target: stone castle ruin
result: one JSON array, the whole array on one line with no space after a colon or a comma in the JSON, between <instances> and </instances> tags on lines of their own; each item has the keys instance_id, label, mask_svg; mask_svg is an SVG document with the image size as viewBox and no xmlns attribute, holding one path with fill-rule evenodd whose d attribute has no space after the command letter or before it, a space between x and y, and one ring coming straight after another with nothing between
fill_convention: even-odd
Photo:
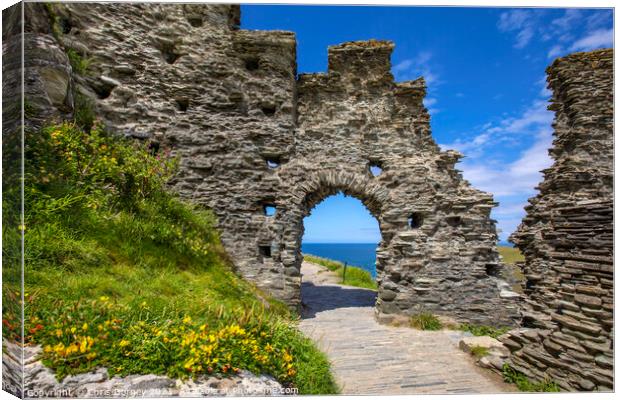
<instances>
[{"instance_id":1,"label":"stone castle ruin","mask_svg":"<svg viewBox=\"0 0 620 400\"><path fill-rule=\"evenodd\" d=\"M170 147L181 157L181 173L173 185L182 196L211 207L218 216L221 238L240 275L294 307L300 306L302 221L319 201L340 191L360 199L379 222L382 238L377 253L378 288L377 314L386 321L398 314L409 314L425 310L464 321L512 325L518 316L515 293L506 290L496 275L499 268L494 221L488 215L495 204L491 195L472 188L454 167L461 155L453 151L441 152L430 135L429 115L423 104L425 85L423 79L396 84L390 71L391 41L352 42L330 47L328 73L296 75L296 41L293 33L238 30L239 6L224 5L124 4L66 4L58 8L56 17L64 32L57 37L34 33L27 46L42 49L31 53L50 65L28 74L40 80L32 89L62 86L62 94L73 92L91 99L108 129ZM86 74L68 77L69 65L63 53L70 48L92 61ZM49 106L69 105L68 97L48 96ZM383 169L378 177L370 173L371 165ZM266 215L265 207L275 207L275 215ZM57 76L59 82L50 82L49 76Z\"/></svg>"},{"instance_id":2,"label":"stone castle ruin","mask_svg":"<svg viewBox=\"0 0 620 400\"><path fill-rule=\"evenodd\" d=\"M173 149L181 160L181 172L172 185L183 197L215 210L222 239L238 273L292 307L300 307L303 220L322 199L339 192L358 198L379 222L382 238L377 251L377 318L383 322L425 311L466 322L497 326L514 326L521 317L522 298L499 278L502 268L496 248L497 233L489 212L496 205L491 195L472 188L454 166L462 156L456 151L441 151L431 137L428 111L424 106L425 80L395 82L390 70L391 41L352 42L330 47L327 73L297 75L295 34L281 31L249 31L239 29L239 5L66 3L49 8L41 3L25 3L25 98L41 112L25 124L34 126L50 119L71 119L80 104L93 104L97 114L111 131ZM555 165L545 172L545 180L514 240L525 254L526 289L522 328L511 332L503 341L514 351L511 363L534 378L557 378L565 389L611 388L611 348L613 317L612 212L612 133L613 115L611 50L563 58L549 70L556 118ZM21 83L17 31L4 31L5 53L15 51L15 62L4 61L5 88ZM66 53L71 51L90 61L86 71L74 71ZM382 173L374 175L370 167L379 167Z\"/></svg>"}]
</instances>

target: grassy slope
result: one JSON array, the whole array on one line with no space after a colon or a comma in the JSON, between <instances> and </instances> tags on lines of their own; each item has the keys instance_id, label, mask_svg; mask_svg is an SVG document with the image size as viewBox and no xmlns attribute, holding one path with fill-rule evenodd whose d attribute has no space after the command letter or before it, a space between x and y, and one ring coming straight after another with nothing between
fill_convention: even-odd
<instances>
[{"instance_id":1,"label":"grassy slope","mask_svg":"<svg viewBox=\"0 0 620 400\"><path fill-rule=\"evenodd\" d=\"M323 266L336 273L340 278L340 282L346 285L377 290L377 284L369 272L359 267L351 266L347 266L345 281L343 283L342 280L344 269L344 264L340 262L324 258L306 254L303 260Z\"/></svg>"},{"instance_id":2,"label":"grassy slope","mask_svg":"<svg viewBox=\"0 0 620 400\"><path fill-rule=\"evenodd\" d=\"M521 262L524 261L524 257L517 248L504 246L498 246L498 250L502 258L503 262L509 264L513 264L517 262Z\"/></svg>"},{"instance_id":3,"label":"grassy slope","mask_svg":"<svg viewBox=\"0 0 620 400\"><path fill-rule=\"evenodd\" d=\"M238 368L271 374L284 383L297 386L301 393L337 393L325 356L297 331L287 308L266 296L234 274L214 228L214 217L210 212L180 201L163 189L169 166L160 156L151 155L145 147L126 144L107 137L97 128L87 135L75 126L67 124L34 134L41 140L31 140L27 152L29 171L26 189L28 214L26 220L26 342L44 345L44 362L61 376L106 366L112 374L159 373L185 378L206 373L232 373ZM18 268L8 267L4 276L3 337L16 337L19 327L18 293L13 289L19 285ZM3 231L5 263L18 265L19 233L7 226ZM14 197L6 190L5 205Z\"/></svg>"}]
</instances>

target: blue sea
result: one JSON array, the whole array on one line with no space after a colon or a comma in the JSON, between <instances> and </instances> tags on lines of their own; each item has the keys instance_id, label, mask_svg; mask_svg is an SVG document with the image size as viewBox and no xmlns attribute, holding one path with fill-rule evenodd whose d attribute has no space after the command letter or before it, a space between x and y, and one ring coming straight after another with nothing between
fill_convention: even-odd
<instances>
[{"instance_id":1,"label":"blue sea","mask_svg":"<svg viewBox=\"0 0 620 400\"><path fill-rule=\"evenodd\" d=\"M376 249L378 244L374 243L302 243L302 253L327 258L363 268L370 272L374 278L376 275L375 263L376 259Z\"/></svg>"},{"instance_id":2,"label":"blue sea","mask_svg":"<svg viewBox=\"0 0 620 400\"><path fill-rule=\"evenodd\" d=\"M350 265L362 267L371 273L374 278L376 275L375 263L376 259L376 249L379 244L373 243L302 243L302 253L309 254L342 262L346 262ZM497 245L504 246L513 247L512 243L501 241Z\"/></svg>"}]
</instances>

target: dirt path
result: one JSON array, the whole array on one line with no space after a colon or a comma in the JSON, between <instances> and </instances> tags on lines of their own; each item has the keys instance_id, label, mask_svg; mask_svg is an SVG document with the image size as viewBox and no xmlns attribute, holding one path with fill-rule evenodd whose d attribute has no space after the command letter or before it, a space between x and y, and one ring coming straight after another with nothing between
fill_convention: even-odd
<instances>
[{"instance_id":1,"label":"dirt path","mask_svg":"<svg viewBox=\"0 0 620 400\"><path fill-rule=\"evenodd\" d=\"M474 365L471 357L458 349L458 342L465 334L458 331L441 331L437 332L419 331L411 328L380 325L374 319L375 291L337 284L335 275L319 266L304 261L302 265L302 300L304 304L303 318L300 324L301 330L315 341L328 356L332 364L332 370L344 394L390 394L493 393L513 391L512 386L503 383L501 378Z\"/></svg>"}]
</instances>

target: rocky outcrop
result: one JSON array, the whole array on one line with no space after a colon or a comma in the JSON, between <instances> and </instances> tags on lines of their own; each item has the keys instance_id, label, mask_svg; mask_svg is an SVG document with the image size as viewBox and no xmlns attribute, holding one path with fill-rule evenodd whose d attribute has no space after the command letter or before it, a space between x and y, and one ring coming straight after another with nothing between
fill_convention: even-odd
<instances>
[{"instance_id":1,"label":"rocky outcrop","mask_svg":"<svg viewBox=\"0 0 620 400\"><path fill-rule=\"evenodd\" d=\"M41 352L40 346L28 346L22 349L19 345L6 341L3 350L3 388L20 397L34 398L39 397L69 397L92 398L115 397L195 397L214 396L218 397L229 396L260 396L294 394L291 389L285 388L272 377L265 375L257 376L247 371L241 371L237 374L226 377L207 376L194 380L180 380L152 374L146 375L109 376L107 368L100 368L92 372L68 376L61 381L57 380L53 371L46 367L39 360ZM23 352L24 356L23 373L24 391L20 391L22 376L15 372L21 370L20 362Z\"/></svg>"},{"instance_id":2,"label":"rocky outcrop","mask_svg":"<svg viewBox=\"0 0 620 400\"><path fill-rule=\"evenodd\" d=\"M513 352L510 363L517 370L536 380L550 379L566 390L611 390L613 385L613 50L600 50L587 53L577 53L557 60L547 69L549 86L553 91L551 110L555 111L553 147L550 151L555 163L544 172L544 180L539 186L540 194L531 200L524 221L510 238L524 254L526 259L523 269L527 279L525 285L526 301L522 325L524 329L512 331L502 339Z\"/></svg>"},{"instance_id":3,"label":"rocky outcrop","mask_svg":"<svg viewBox=\"0 0 620 400\"><path fill-rule=\"evenodd\" d=\"M169 146L181 160L181 172L172 185L182 196L212 208L218 216L221 239L240 274L293 307L300 306L300 246L304 219L319 201L340 191L359 198L379 222L382 238L377 254L378 297L377 314L382 321L425 310L462 321L495 325L511 325L518 318L517 303L519 296L508 290L499 277L495 225L489 214L495 205L491 195L472 188L454 167L462 156L454 151L441 152L431 137L428 112L424 106L425 86L423 79L396 84L391 73L390 57L394 44L383 41L352 42L330 47L328 73L296 76L296 43L294 33L239 30L239 7L231 5L132 4L89 4L67 3L50 6L30 2L27 6L26 64L30 78L25 96L40 112L31 120L75 117L87 103L111 131L151 142L153 147ZM371 173L371 167L383 170L377 177ZM274 216L265 211L275 208Z\"/></svg>"}]
</instances>

